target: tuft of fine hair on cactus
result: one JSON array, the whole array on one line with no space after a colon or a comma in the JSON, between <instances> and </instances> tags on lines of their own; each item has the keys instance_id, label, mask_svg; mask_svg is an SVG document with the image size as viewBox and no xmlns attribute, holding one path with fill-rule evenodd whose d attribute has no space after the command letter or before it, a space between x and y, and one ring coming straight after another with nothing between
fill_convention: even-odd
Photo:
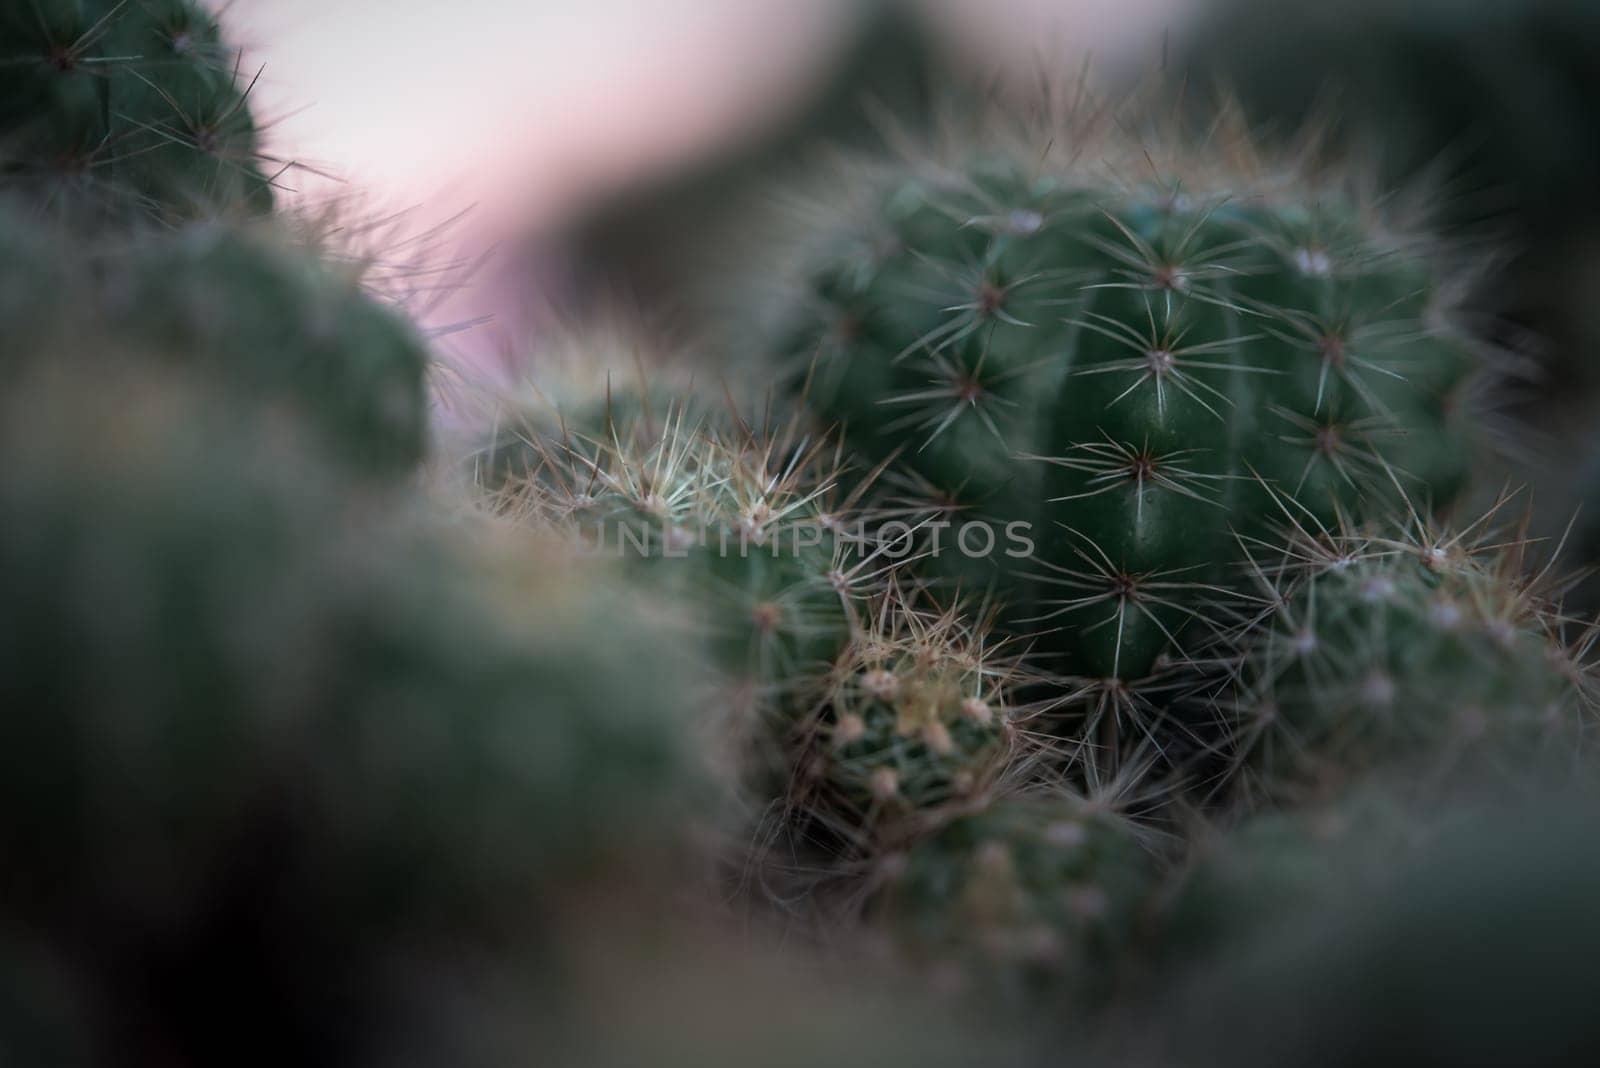
<instances>
[{"instance_id":1,"label":"tuft of fine hair on cactus","mask_svg":"<svg viewBox=\"0 0 1600 1068\"><path fill-rule=\"evenodd\" d=\"M937 610L892 584L864 610L865 621L837 663L820 701L814 724L801 733L801 751L820 756L823 768L818 803L854 825L853 839L869 832L892 835L896 823L934 820L941 809L990 791L1019 754L1018 735L1037 711L1023 705L1021 694L1030 677L1021 659L992 636L984 618L969 619L959 607Z\"/></svg>"}]
</instances>

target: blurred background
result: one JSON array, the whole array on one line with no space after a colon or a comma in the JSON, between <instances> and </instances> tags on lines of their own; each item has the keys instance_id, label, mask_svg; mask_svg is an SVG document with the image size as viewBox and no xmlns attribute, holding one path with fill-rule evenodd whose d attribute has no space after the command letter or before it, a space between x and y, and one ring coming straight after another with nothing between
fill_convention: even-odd
<instances>
[{"instance_id":1,"label":"blurred background","mask_svg":"<svg viewBox=\"0 0 1600 1068\"><path fill-rule=\"evenodd\" d=\"M263 72L252 100L270 127L269 151L305 165L285 181L307 194L353 193L368 210L411 210L418 226L467 212L453 230L465 249L499 246L496 264L439 314L449 320L493 314L496 322L457 346L482 352L524 332L531 309L599 290L680 312L681 259L691 241L703 247L731 204L749 204L762 180L788 173L822 144L876 146L882 142L868 118L873 103L904 118L924 112L935 85L988 91L1008 78L1029 79L1041 68L1077 71L1088 61L1108 75L1160 55L1168 31L1190 0L600 0L579 5L521 0L460 0L444 18L434 8L365 0L257 0L228 6L228 24Z\"/></svg>"}]
</instances>

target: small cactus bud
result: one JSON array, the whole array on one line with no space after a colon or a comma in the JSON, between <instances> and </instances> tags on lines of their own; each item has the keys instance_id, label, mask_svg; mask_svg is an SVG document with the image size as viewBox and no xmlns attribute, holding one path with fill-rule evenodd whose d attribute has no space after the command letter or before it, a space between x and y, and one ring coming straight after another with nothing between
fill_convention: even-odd
<instances>
[{"instance_id":1,"label":"small cactus bud","mask_svg":"<svg viewBox=\"0 0 1600 1068\"><path fill-rule=\"evenodd\" d=\"M948 756L953 754L956 748L955 743L948 729L942 722L933 721L924 725L921 732L921 736L924 743L930 750L941 756Z\"/></svg>"},{"instance_id":2,"label":"small cactus bud","mask_svg":"<svg viewBox=\"0 0 1600 1068\"><path fill-rule=\"evenodd\" d=\"M842 716L836 724L833 733L833 741L836 748L843 748L853 744L861 739L866 733L866 725L861 716L850 713Z\"/></svg>"},{"instance_id":3,"label":"small cactus bud","mask_svg":"<svg viewBox=\"0 0 1600 1068\"><path fill-rule=\"evenodd\" d=\"M900 694L900 680L889 670L878 669L864 673L861 678L861 685L865 691L882 702L893 702Z\"/></svg>"},{"instance_id":4,"label":"small cactus bud","mask_svg":"<svg viewBox=\"0 0 1600 1068\"><path fill-rule=\"evenodd\" d=\"M969 697L962 700L961 710L964 715L981 726L987 727L993 722L994 716L993 710L988 703L978 697Z\"/></svg>"}]
</instances>

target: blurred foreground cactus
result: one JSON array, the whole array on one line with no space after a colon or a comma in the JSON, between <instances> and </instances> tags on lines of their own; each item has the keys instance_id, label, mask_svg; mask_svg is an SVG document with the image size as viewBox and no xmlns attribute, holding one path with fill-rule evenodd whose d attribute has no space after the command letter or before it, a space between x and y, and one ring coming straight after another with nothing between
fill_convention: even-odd
<instances>
[{"instance_id":1,"label":"blurred foreground cactus","mask_svg":"<svg viewBox=\"0 0 1600 1068\"><path fill-rule=\"evenodd\" d=\"M326 450L358 470L388 477L414 471L427 450L429 398L425 384L431 356L417 326L361 289L359 263L347 266L287 225L192 223L178 230L107 239L45 218L21 199L0 198L0 236L9 264L0 270L7 289L0 301L0 362L17 369L48 359L105 358L125 348L200 373L225 386L231 403L284 405L298 410L321 434ZM107 337L125 340L125 345L100 346Z\"/></svg>"},{"instance_id":2,"label":"blurred foreground cactus","mask_svg":"<svg viewBox=\"0 0 1600 1068\"><path fill-rule=\"evenodd\" d=\"M351 492L296 444L293 423L244 420L204 392L110 366L91 392L74 376L22 388L6 399L0 508L10 518L0 539L4 587L0 677L5 849L11 865L4 929L42 938L117 1015L97 1034L141 1063L165 1054L212 1060L249 1031L297 1063L323 1063L335 1048L363 1058L385 1039L342 1015L395 1009L373 1002L434 939L529 937L541 899L553 901L616 868L672 858L675 840L711 793L688 702L692 664L598 573L574 568L555 545L508 552L467 529L452 536L381 492Z\"/></svg>"}]
</instances>

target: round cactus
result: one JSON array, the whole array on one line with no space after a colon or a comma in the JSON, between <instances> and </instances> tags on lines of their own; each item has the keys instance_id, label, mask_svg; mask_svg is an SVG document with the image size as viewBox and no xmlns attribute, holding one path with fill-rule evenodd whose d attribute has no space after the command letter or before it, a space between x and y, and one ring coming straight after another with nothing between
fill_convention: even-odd
<instances>
[{"instance_id":1,"label":"round cactus","mask_svg":"<svg viewBox=\"0 0 1600 1068\"><path fill-rule=\"evenodd\" d=\"M512 508L541 514L578 533L589 552L625 559L638 577L682 607L682 616L701 628L736 708L796 712L803 696L825 679L855 627L855 601L877 586L885 566L855 538L855 499L840 494L831 453L825 442L807 442L790 428L767 434L742 428L726 432L689 423L681 406L645 423L614 427L608 441L568 433L560 440L542 441L534 475L511 491Z\"/></svg>"},{"instance_id":2,"label":"round cactus","mask_svg":"<svg viewBox=\"0 0 1600 1068\"><path fill-rule=\"evenodd\" d=\"M69 214L120 217L186 217L223 211L266 212L274 203L270 181L261 171L256 127L248 106L249 87L240 84L240 55L222 40L215 19L190 0L31 0L6 4L0 21L0 183L27 188Z\"/></svg>"},{"instance_id":3,"label":"round cactus","mask_svg":"<svg viewBox=\"0 0 1600 1068\"><path fill-rule=\"evenodd\" d=\"M465 446L473 480L482 490L515 492L518 486L551 467L551 451L587 442L611 445L620 436L630 437L629 445L644 446L659 438L669 417L698 426L705 422L721 433L737 421L704 400L673 350L646 341L640 331L625 327L616 317L597 317L595 323L553 330L528 352L515 357L529 365L508 384L467 388L463 406L472 439Z\"/></svg>"},{"instance_id":4,"label":"round cactus","mask_svg":"<svg viewBox=\"0 0 1600 1068\"><path fill-rule=\"evenodd\" d=\"M852 640L833 675L821 704L822 721L808 738L807 750L822 749L822 778L831 800L859 823L927 820L945 806L970 799L991 788L1016 754L1016 734L1023 711L1017 696L1027 677L1015 658L1004 654L983 627L967 623L957 611L917 611L894 590L869 611L869 621Z\"/></svg>"},{"instance_id":5,"label":"round cactus","mask_svg":"<svg viewBox=\"0 0 1600 1068\"><path fill-rule=\"evenodd\" d=\"M1353 534L1299 543L1284 574L1270 583L1271 612L1243 629L1234 719L1243 760L1250 754L1268 783L1315 774L1336 774L1411 759L1448 763L1476 755L1489 763L1511 763L1538 750L1575 754L1593 711L1593 680L1582 649L1570 646L1561 633L1564 622L1523 574L1526 546L1513 535L1498 545L1480 529L1460 534L1409 531L1393 537Z\"/></svg>"},{"instance_id":6,"label":"round cactus","mask_svg":"<svg viewBox=\"0 0 1600 1068\"><path fill-rule=\"evenodd\" d=\"M1600 1044L1584 982L1600 944L1600 932L1589 911L1600 877L1590 842L1596 813L1592 795L1470 806L1425 847L1391 851L1382 860L1392 871L1375 892L1351 894L1318 913L1310 910L1222 967L1207 966L1159 1016L1142 1017L1138 1063L1272 1065L1291 1063L1330 1068L1368 1064L1403 1049L1411 1062L1482 1067L1506 1064L1583 1064L1600 1054Z\"/></svg>"},{"instance_id":7,"label":"round cactus","mask_svg":"<svg viewBox=\"0 0 1600 1068\"><path fill-rule=\"evenodd\" d=\"M0 421L0 571L7 594L0 608L0 832L10 871L3 917L89 964L88 981L125 1059L216 1061L248 1031L288 1063L320 1063L330 1036L385 1042L362 1029L410 953L485 938L505 946L541 915L532 905L659 853L692 821L705 781L685 678L694 660L667 634L641 620L641 602L555 548L506 550L487 537L452 536L320 468L282 418L265 426L205 393L111 370L15 388Z\"/></svg>"},{"instance_id":8,"label":"round cactus","mask_svg":"<svg viewBox=\"0 0 1600 1068\"><path fill-rule=\"evenodd\" d=\"M1211 634L1228 617L1219 604L1245 580L1235 539L1261 536L1284 518L1278 494L1326 522L1394 502L1394 485L1433 508L1454 501L1466 479L1465 397L1478 359L1450 318L1453 288L1426 244L1335 185L1312 186L1233 157L1226 166L1105 135L1083 121L1064 130L1026 131L1022 144L964 153L955 165L905 167L871 181L865 218L813 258L804 319L788 344L809 404L829 424L842 424L850 447L876 462L896 455L926 487L925 507L989 526L991 544L1010 524L1024 524L1032 550L1023 561L992 551L981 562L1028 622L1047 627L1064 671L1094 679L1137 680ZM945 553L964 583L985 575L959 554Z\"/></svg>"},{"instance_id":9,"label":"round cactus","mask_svg":"<svg viewBox=\"0 0 1600 1068\"><path fill-rule=\"evenodd\" d=\"M944 971L955 983L993 977L1000 984L1021 987L1065 981L1088 1002L1110 995L1136 939L1156 882L1154 863L1135 825L1108 808L1078 798L1001 798L955 819L908 850L886 858L887 880L877 901L888 924L910 959Z\"/></svg>"},{"instance_id":10,"label":"round cactus","mask_svg":"<svg viewBox=\"0 0 1600 1068\"><path fill-rule=\"evenodd\" d=\"M407 472L423 458L428 434L427 346L409 321L364 294L356 283L313 253L269 232L199 223L172 236L150 236L105 263L102 305L107 332L231 384L239 396L288 402L323 432L334 451L360 467L377 472Z\"/></svg>"},{"instance_id":11,"label":"round cactus","mask_svg":"<svg viewBox=\"0 0 1600 1068\"><path fill-rule=\"evenodd\" d=\"M1235 828L1202 835L1161 916L1158 944L1168 959L1210 960L1240 954L1292 927L1313 922L1346 901L1380 892L1396 872L1395 857L1409 855L1451 819L1452 808L1430 797L1425 807L1386 781L1363 784L1331 800L1251 814Z\"/></svg>"}]
</instances>

